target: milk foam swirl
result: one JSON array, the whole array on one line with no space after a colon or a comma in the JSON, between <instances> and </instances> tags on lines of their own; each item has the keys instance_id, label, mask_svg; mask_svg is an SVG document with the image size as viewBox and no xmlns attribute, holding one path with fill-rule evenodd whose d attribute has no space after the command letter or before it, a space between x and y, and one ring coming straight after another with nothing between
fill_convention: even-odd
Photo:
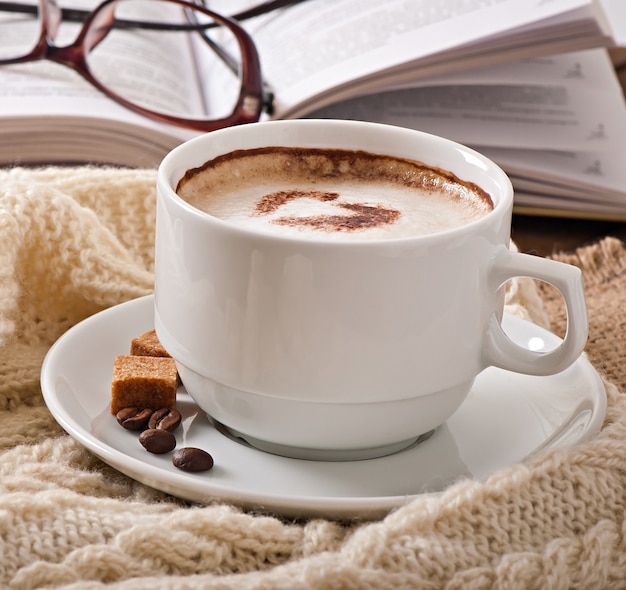
<instances>
[{"instance_id":1,"label":"milk foam swirl","mask_svg":"<svg viewBox=\"0 0 626 590\"><path fill-rule=\"evenodd\" d=\"M288 235L319 239L387 239L427 234L463 225L481 217L494 208L488 194L474 184L464 182L448 172L409 160L359 151L304 148L268 147L256 149L235 151L206 162L203 166L188 171L177 187L177 193L195 207L231 223L280 235Z\"/></svg>"}]
</instances>

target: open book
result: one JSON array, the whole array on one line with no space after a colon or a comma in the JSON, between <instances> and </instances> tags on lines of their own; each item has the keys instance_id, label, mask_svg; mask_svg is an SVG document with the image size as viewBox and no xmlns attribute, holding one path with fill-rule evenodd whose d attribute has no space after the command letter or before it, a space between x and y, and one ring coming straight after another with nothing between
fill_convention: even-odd
<instances>
[{"instance_id":1,"label":"open book","mask_svg":"<svg viewBox=\"0 0 626 590\"><path fill-rule=\"evenodd\" d=\"M622 91L605 49L598 48L626 44L626 2L619 0L448 0L436 4L428 0L310 0L256 19L246 24L259 49L264 76L275 96L274 112L265 118L332 117L380 121L431 132L477 148L500 164L512 177L516 190L516 207L533 212L567 211L573 215L626 217L626 110ZM156 166L166 152L195 133L154 122L127 110L93 89L72 70L56 64L40 62L0 67L0 164L81 163L88 162L144 167ZM198 68L188 46L145 47L150 41L131 33L123 52L110 57L116 68L133 68L148 100L162 87L176 80L178 98L189 101L190 109L203 105L211 115L227 111L235 79L207 60ZM232 12L249 1L211 2L213 10ZM66 25L64 31L69 43L78 25Z\"/></svg>"}]
</instances>

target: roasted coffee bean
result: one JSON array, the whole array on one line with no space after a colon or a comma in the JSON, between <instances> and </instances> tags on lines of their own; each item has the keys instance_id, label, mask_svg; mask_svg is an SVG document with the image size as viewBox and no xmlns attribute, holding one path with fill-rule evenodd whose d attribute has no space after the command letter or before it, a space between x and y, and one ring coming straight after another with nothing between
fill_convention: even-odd
<instances>
[{"instance_id":1,"label":"roasted coffee bean","mask_svg":"<svg viewBox=\"0 0 626 590\"><path fill-rule=\"evenodd\" d=\"M139 437L139 441L146 450L155 454L164 454L174 449L176 445L176 439L174 435L166 430L158 429L147 429L142 432Z\"/></svg>"},{"instance_id":2,"label":"roasted coffee bean","mask_svg":"<svg viewBox=\"0 0 626 590\"><path fill-rule=\"evenodd\" d=\"M177 450L173 454L172 459L173 465L182 470L192 472L197 472L209 470L213 467L214 461L211 455L207 452L201 449L193 447L184 447Z\"/></svg>"},{"instance_id":3,"label":"roasted coffee bean","mask_svg":"<svg viewBox=\"0 0 626 590\"><path fill-rule=\"evenodd\" d=\"M160 429L172 432L176 430L180 424L182 418L180 413L175 409L163 408L153 412L148 423L148 427L154 429Z\"/></svg>"},{"instance_id":4,"label":"roasted coffee bean","mask_svg":"<svg viewBox=\"0 0 626 590\"><path fill-rule=\"evenodd\" d=\"M135 431L142 430L147 427L152 414L153 410L146 408L128 407L122 409L116 414L116 418L119 424L126 429Z\"/></svg>"}]
</instances>

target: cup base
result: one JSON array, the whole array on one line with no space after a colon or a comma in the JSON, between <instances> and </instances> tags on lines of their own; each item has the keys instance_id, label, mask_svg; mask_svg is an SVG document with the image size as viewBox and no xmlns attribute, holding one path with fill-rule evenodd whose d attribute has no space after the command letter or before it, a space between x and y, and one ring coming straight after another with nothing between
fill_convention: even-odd
<instances>
[{"instance_id":1,"label":"cup base","mask_svg":"<svg viewBox=\"0 0 626 590\"><path fill-rule=\"evenodd\" d=\"M297 447L269 442L241 433L223 424L208 415L208 419L219 432L234 441L258 450L283 457L313 461L332 462L358 461L378 458L394 454L420 444L431 437L435 429L409 439L386 445L370 448L348 449L321 449Z\"/></svg>"}]
</instances>

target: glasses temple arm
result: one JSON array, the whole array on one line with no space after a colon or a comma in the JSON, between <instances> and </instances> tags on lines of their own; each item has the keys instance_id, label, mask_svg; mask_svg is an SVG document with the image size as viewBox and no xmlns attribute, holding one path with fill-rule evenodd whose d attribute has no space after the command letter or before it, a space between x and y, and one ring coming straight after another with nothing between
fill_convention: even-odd
<instances>
[{"instance_id":1,"label":"glasses temple arm","mask_svg":"<svg viewBox=\"0 0 626 590\"><path fill-rule=\"evenodd\" d=\"M232 15L231 18L239 21L248 19L268 13L283 7L289 6L301 3L307 0L267 0L267 1L254 6L248 9Z\"/></svg>"},{"instance_id":2,"label":"glasses temple arm","mask_svg":"<svg viewBox=\"0 0 626 590\"><path fill-rule=\"evenodd\" d=\"M217 23L210 23L204 26L196 25L185 25L122 19L115 19L115 26L121 28L136 28L154 30L170 30L175 31L196 30L216 27ZM39 4L26 4L15 2L0 2L0 12L5 12L32 15L35 16L39 13ZM93 12L89 10L85 10L69 8L61 8L62 20L72 22L84 22Z\"/></svg>"},{"instance_id":3,"label":"glasses temple arm","mask_svg":"<svg viewBox=\"0 0 626 590\"><path fill-rule=\"evenodd\" d=\"M208 23L204 25L181 25L135 20L116 19L115 26L121 28L137 28L155 30L172 30L176 31L187 30L209 29L217 27L217 23ZM300 3L307 0L268 0L268 1L233 15L231 18L238 20L244 20L267 13L280 8ZM7 12L36 15L39 10L39 4L29 4L1 1L0 6L0 12ZM70 8L61 8L63 20L73 22L84 22L92 11Z\"/></svg>"},{"instance_id":4,"label":"glasses temple arm","mask_svg":"<svg viewBox=\"0 0 626 590\"><path fill-rule=\"evenodd\" d=\"M195 30L204 31L221 26L217 23L213 22L204 24L178 25L145 21L135 21L120 19L116 19L115 26L122 28L137 28L157 30L173 30L177 31L188 30ZM265 14L281 8L305 2L307 0L267 0L267 1L230 16L234 20L241 21ZM196 2L199 6L204 6L204 1ZM82 12L89 14L84 11L74 11L77 13Z\"/></svg>"}]
</instances>

